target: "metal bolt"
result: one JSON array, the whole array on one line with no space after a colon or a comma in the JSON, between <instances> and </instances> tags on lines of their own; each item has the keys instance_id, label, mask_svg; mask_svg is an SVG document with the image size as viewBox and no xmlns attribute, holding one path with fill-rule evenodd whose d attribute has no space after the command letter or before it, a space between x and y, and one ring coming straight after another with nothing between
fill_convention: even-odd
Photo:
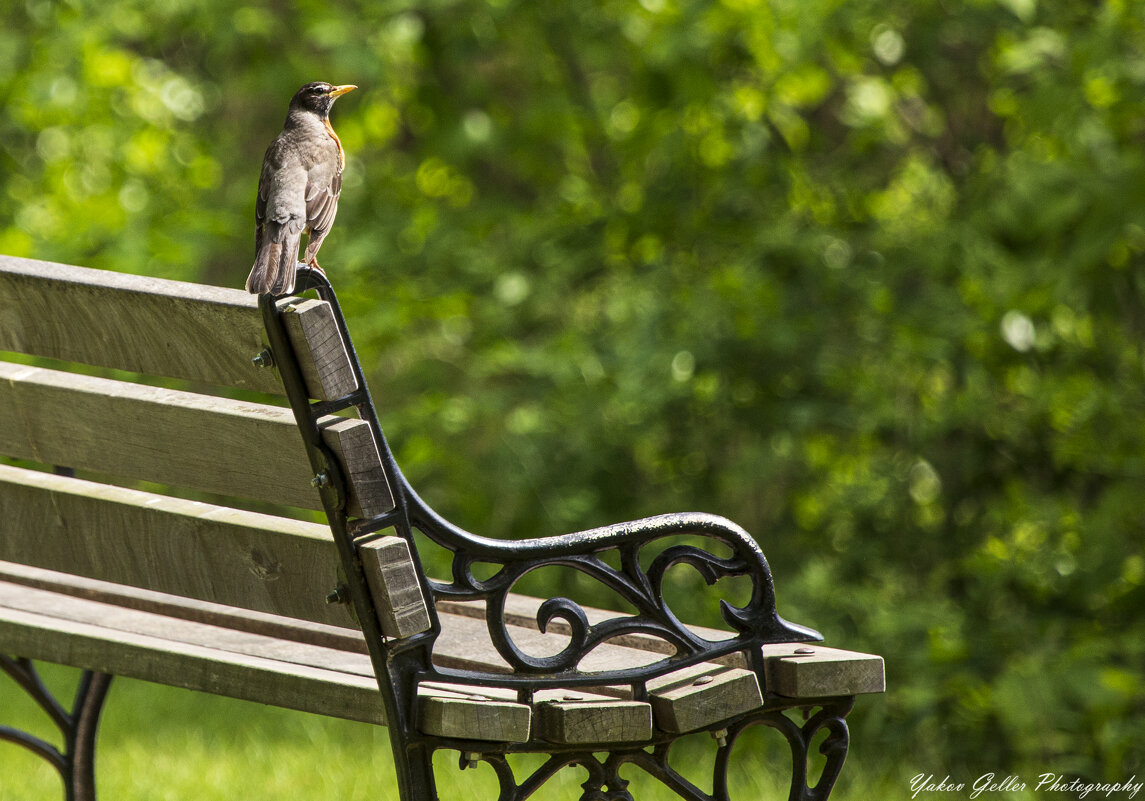
<instances>
[{"instance_id":1,"label":"metal bolt","mask_svg":"<svg viewBox=\"0 0 1145 801\"><path fill-rule=\"evenodd\" d=\"M585 701L585 696L573 693L565 693L560 700L570 702Z\"/></svg>"},{"instance_id":2,"label":"metal bolt","mask_svg":"<svg viewBox=\"0 0 1145 801\"><path fill-rule=\"evenodd\" d=\"M814 648L805 647L795 648L794 654L799 655L810 655L815 653Z\"/></svg>"},{"instance_id":3,"label":"metal bolt","mask_svg":"<svg viewBox=\"0 0 1145 801\"><path fill-rule=\"evenodd\" d=\"M267 349L263 349L252 358L252 363L257 366L263 368L270 368L274 366L274 361L272 353Z\"/></svg>"},{"instance_id":4,"label":"metal bolt","mask_svg":"<svg viewBox=\"0 0 1145 801\"><path fill-rule=\"evenodd\" d=\"M342 585L340 585L326 595L325 600L327 605L343 604L347 602L347 597L346 588Z\"/></svg>"},{"instance_id":5,"label":"metal bolt","mask_svg":"<svg viewBox=\"0 0 1145 801\"><path fill-rule=\"evenodd\" d=\"M699 677L693 682L693 686L702 686L710 683L714 681L714 677L710 675L704 675Z\"/></svg>"},{"instance_id":6,"label":"metal bolt","mask_svg":"<svg viewBox=\"0 0 1145 801\"><path fill-rule=\"evenodd\" d=\"M727 737L728 733L727 729L722 729L711 732L711 736L716 740L718 747L723 748L727 746Z\"/></svg>"},{"instance_id":7,"label":"metal bolt","mask_svg":"<svg viewBox=\"0 0 1145 801\"><path fill-rule=\"evenodd\" d=\"M464 768L476 768L479 759L481 755L477 752L465 752L463 755L465 762Z\"/></svg>"},{"instance_id":8,"label":"metal bolt","mask_svg":"<svg viewBox=\"0 0 1145 801\"><path fill-rule=\"evenodd\" d=\"M330 481L329 475L324 471L315 475L311 480L311 486L320 489L329 485Z\"/></svg>"}]
</instances>

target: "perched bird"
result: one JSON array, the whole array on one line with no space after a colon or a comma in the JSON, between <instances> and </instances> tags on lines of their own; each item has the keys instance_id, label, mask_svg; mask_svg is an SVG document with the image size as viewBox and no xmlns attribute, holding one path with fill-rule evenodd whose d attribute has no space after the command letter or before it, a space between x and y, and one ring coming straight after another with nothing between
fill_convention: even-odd
<instances>
[{"instance_id":1,"label":"perched bird","mask_svg":"<svg viewBox=\"0 0 1145 801\"><path fill-rule=\"evenodd\" d=\"M246 283L246 290L255 294L285 295L294 290L297 257L303 233L308 237L304 260L310 267L321 271L315 257L335 219L345 160L343 148L330 123L329 113L336 98L356 88L352 85L335 86L323 81L303 85L292 98L283 130L267 149L262 166L255 208L255 261Z\"/></svg>"}]
</instances>

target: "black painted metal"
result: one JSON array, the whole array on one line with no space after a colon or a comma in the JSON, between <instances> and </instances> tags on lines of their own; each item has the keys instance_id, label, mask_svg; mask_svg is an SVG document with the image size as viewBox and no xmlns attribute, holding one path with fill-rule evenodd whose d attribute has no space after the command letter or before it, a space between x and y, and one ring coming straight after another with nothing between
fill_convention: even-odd
<instances>
[{"instance_id":1,"label":"black painted metal","mask_svg":"<svg viewBox=\"0 0 1145 801\"><path fill-rule=\"evenodd\" d=\"M790 712L807 710L772 708L725 722L724 743L716 746L711 779L713 790L710 795L680 773L670 763L670 752L679 741L677 737L661 739L650 747L614 747L602 761L598 756L603 749L566 749L553 754L519 784L505 752L482 753L478 758L492 766L499 781L499 801L527 801L561 770L576 765L588 772L580 801L634 801L628 789L630 782L620 776L620 769L627 764L636 766L688 801L731 801L728 784L728 766L736 740L748 728L763 725L779 731L787 741L792 751L792 776L788 801L827 801L845 761L849 739L845 718L852 706L853 699L823 699L818 711L801 724L791 717ZM819 749L826 759L816 784L809 786L808 759L814 737L823 729L829 733ZM464 770L469 763L464 753L459 764Z\"/></svg>"},{"instance_id":2,"label":"black painted metal","mask_svg":"<svg viewBox=\"0 0 1145 801\"><path fill-rule=\"evenodd\" d=\"M0 740L20 745L42 758L55 768L64 782L66 801L96 801L96 790L94 776L94 750L100 715L113 676L95 671L84 671L79 678L71 713L67 711L44 684L31 661L0 654L0 669L10 676L37 704L59 729L64 741L63 750L29 733L0 725Z\"/></svg>"},{"instance_id":3,"label":"black painted metal","mask_svg":"<svg viewBox=\"0 0 1145 801\"><path fill-rule=\"evenodd\" d=\"M417 685L426 681L515 688L526 702L538 688L630 685L635 699L647 698L647 681L660 675L735 652L744 652L764 684L761 644L821 640L816 631L782 620L776 611L772 578L764 555L752 537L729 520L706 514L667 515L560 536L509 542L474 535L443 519L418 496L401 472L383 434L335 292L325 276L300 264L296 292L312 291L331 304L359 389L343 399L311 403L275 301L265 295L260 302L272 350L316 474L328 477L319 488L342 562L346 583L334 597L348 599L364 630L386 710L402 800L429 801L437 798L432 769L432 752L446 747L490 763L500 781L500 801L525 801L561 768L576 764L589 771L581 801L626 801L632 798L618 772L623 764L633 763L691 801L726 801L727 755L740 731L758 723L782 731L793 752L792 801L825 801L842 765L848 743L844 719L851 704L834 699L800 702L800 708L817 711L802 728L784 714L781 700L771 696L765 709L719 726L727 730L727 745L718 746L712 796L705 794L669 767L666 759L675 737L659 732L644 748L565 746L540 741L518 744L502 744L428 737L417 727ZM581 605L559 596L541 604L536 620L542 631L559 619L571 630L570 644L558 654L540 657L524 653L513 640L504 616L508 595L525 575L551 565L570 568L605 586L636 611L591 625ZM356 551L363 538L389 528L408 541L430 613L431 630L398 642L383 637ZM349 520L345 513L346 487L336 460L320 440L319 417L352 407L370 425L397 508L372 520ZM676 619L663 594L665 572L679 564L691 565L710 585L723 577L745 576L751 580L751 597L742 608L721 600L722 617L736 636L719 642L702 639ZM511 674L450 669L433 665L430 653L441 628L433 603L439 599L484 600L490 640L513 669ZM673 645L675 653L643 668L586 673L577 669L582 659L601 642L629 633L657 637ZM452 553L452 581L432 581L424 577L413 536L415 529ZM806 766L810 737L822 727L829 730L827 768L816 787L807 787ZM550 759L518 785L507 755L525 751L549 753ZM484 580L473 573L476 564L493 565L496 571ZM619 569L601 558L608 551L619 555ZM611 753L603 763L592 754L603 750ZM661 542L687 535L687 544Z\"/></svg>"}]
</instances>

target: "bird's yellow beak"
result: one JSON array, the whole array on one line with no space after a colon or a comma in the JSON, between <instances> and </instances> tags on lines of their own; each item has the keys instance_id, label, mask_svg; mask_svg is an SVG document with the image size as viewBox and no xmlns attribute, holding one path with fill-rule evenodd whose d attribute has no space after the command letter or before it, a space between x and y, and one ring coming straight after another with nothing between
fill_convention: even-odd
<instances>
[{"instance_id":1,"label":"bird's yellow beak","mask_svg":"<svg viewBox=\"0 0 1145 801\"><path fill-rule=\"evenodd\" d=\"M333 88L329 93L329 97L335 98L358 88L356 85L341 85Z\"/></svg>"}]
</instances>

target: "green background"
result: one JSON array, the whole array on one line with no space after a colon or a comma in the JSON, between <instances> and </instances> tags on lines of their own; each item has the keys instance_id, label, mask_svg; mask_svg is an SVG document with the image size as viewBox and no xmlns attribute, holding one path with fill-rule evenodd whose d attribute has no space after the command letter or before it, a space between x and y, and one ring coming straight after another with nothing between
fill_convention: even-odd
<instances>
[{"instance_id":1,"label":"green background","mask_svg":"<svg viewBox=\"0 0 1145 801\"><path fill-rule=\"evenodd\" d=\"M331 115L349 156L338 219L320 258L342 296L390 441L413 484L450 519L501 538L556 533L670 510L726 514L754 533L771 562L783 617L819 628L833 645L885 655L889 693L859 700L850 771L882 780L893 798L917 772L958 777L1054 772L1116 782L1145 771L1145 622L1143 359L1145 320L1145 5L1127 0L865 0L297 2L20 0L0 7L0 253L240 287L253 259L253 198L263 150L280 128L290 94L310 79L360 85Z\"/></svg>"}]
</instances>

